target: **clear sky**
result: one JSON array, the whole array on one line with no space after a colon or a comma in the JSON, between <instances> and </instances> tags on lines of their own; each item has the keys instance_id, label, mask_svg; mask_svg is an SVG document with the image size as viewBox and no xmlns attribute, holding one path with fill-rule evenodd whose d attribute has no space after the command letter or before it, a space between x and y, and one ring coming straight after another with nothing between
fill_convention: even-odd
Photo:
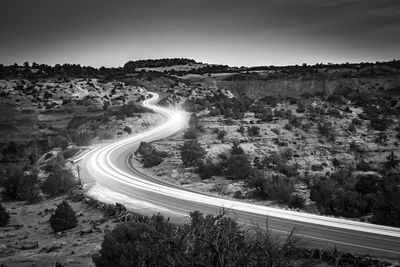
<instances>
[{"instance_id":1,"label":"clear sky","mask_svg":"<svg viewBox=\"0 0 400 267\"><path fill-rule=\"evenodd\" d=\"M227 64L232 66L283 65L309 63L380 61L385 60L400 59L400 0L142 0L0 0L0 63L4 64L21 63L25 61L52 64L75 63L83 65L100 66L121 66L129 60L175 57L185 57L208 63Z\"/></svg>"}]
</instances>

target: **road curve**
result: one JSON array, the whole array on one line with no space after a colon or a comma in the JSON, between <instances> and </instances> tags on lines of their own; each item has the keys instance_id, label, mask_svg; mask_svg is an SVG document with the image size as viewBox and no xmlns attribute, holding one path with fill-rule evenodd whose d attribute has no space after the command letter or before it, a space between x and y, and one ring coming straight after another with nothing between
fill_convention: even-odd
<instances>
[{"instance_id":1,"label":"road curve","mask_svg":"<svg viewBox=\"0 0 400 267\"><path fill-rule=\"evenodd\" d=\"M400 259L400 229L396 228L351 221L279 209L256 205L193 192L149 177L130 167L129 160L130 156L136 149L141 141L151 141L161 139L172 135L185 127L187 121L183 113L173 111L154 105L158 98L157 93L149 93L152 97L144 101L143 105L167 117L166 122L147 131L99 148L89 153L80 163L82 170L82 182L87 183L95 183L128 198L139 199L154 206L180 214L187 214L191 211L198 210L204 213L218 214L222 206L232 210L239 221L244 224L249 225L257 224L263 226L268 219L268 228L284 238L294 227L296 233L307 246L322 248L331 248L335 246L343 251L395 259Z\"/></svg>"}]
</instances>

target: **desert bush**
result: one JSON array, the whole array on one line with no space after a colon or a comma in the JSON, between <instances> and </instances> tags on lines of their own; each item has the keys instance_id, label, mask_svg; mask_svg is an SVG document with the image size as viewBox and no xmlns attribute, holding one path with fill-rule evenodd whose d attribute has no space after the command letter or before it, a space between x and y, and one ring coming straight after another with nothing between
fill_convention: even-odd
<instances>
[{"instance_id":1,"label":"desert bush","mask_svg":"<svg viewBox=\"0 0 400 267\"><path fill-rule=\"evenodd\" d=\"M330 108L328 109L326 114L336 118L340 118L339 119L343 118L343 116L339 110L335 108Z\"/></svg>"},{"instance_id":2,"label":"desert bush","mask_svg":"<svg viewBox=\"0 0 400 267\"><path fill-rule=\"evenodd\" d=\"M297 194L292 194L289 199L288 203L288 207L291 208L300 208L300 209L304 207L305 203L305 199L299 195Z\"/></svg>"},{"instance_id":3,"label":"desert bush","mask_svg":"<svg viewBox=\"0 0 400 267\"><path fill-rule=\"evenodd\" d=\"M3 194L4 194L6 198L16 200L26 200L29 202L33 201L38 193L37 189L37 185L38 181L36 172L32 170L24 171L22 167L15 165L11 165L6 168L3 172L2 182L1 183L4 188Z\"/></svg>"},{"instance_id":4,"label":"desert bush","mask_svg":"<svg viewBox=\"0 0 400 267\"><path fill-rule=\"evenodd\" d=\"M132 130L129 126L125 126L123 130L124 131L129 134L133 133L132 132Z\"/></svg>"},{"instance_id":5,"label":"desert bush","mask_svg":"<svg viewBox=\"0 0 400 267\"><path fill-rule=\"evenodd\" d=\"M297 113L304 113L306 110L306 105L304 103L300 102L298 102L297 106L298 104L298 106L296 110Z\"/></svg>"},{"instance_id":6,"label":"desert bush","mask_svg":"<svg viewBox=\"0 0 400 267\"><path fill-rule=\"evenodd\" d=\"M58 232L74 228L76 227L78 222L76 217L76 213L75 212L68 203L65 200L59 204L56 209L54 214L51 215L50 220L51 228L55 231L53 232Z\"/></svg>"},{"instance_id":7,"label":"desert bush","mask_svg":"<svg viewBox=\"0 0 400 267\"><path fill-rule=\"evenodd\" d=\"M225 137L227 133L225 130L220 130L217 134L217 138L220 140L224 140Z\"/></svg>"},{"instance_id":8,"label":"desert bush","mask_svg":"<svg viewBox=\"0 0 400 267\"><path fill-rule=\"evenodd\" d=\"M57 147L63 149L63 150L68 147L69 143L67 138L63 136L59 135L57 135L57 136L53 138L53 143L54 147Z\"/></svg>"},{"instance_id":9,"label":"desert bush","mask_svg":"<svg viewBox=\"0 0 400 267\"><path fill-rule=\"evenodd\" d=\"M332 161L333 166L336 168L340 166L340 163L338 159L337 158L333 158Z\"/></svg>"},{"instance_id":10,"label":"desert bush","mask_svg":"<svg viewBox=\"0 0 400 267\"><path fill-rule=\"evenodd\" d=\"M200 161L197 166L197 172L199 175L201 179L208 179L212 177L213 176L218 176L222 175L222 168L219 164L213 163L211 159L208 159L204 162Z\"/></svg>"},{"instance_id":11,"label":"desert bush","mask_svg":"<svg viewBox=\"0 0 400 267\"><path fill-rule=\"evenodd\" d=\"M284 129L290 131L294 128L293 127L292 125L288 123L288 125L287 123L284 127Z\"/></svg>"},{"instance_id":12,"label":"desert bush","mask_svg":"<svg viewBox=\"0 0 400 267\"><path fill-rule=\"evenodd\" d=\"M374 209L375 195L371 194L363 195L354 190L354 183L344 171L339 171L332 174L328 180L322 179L316 182L311 188L310 199L316 202L317 207L320 212L324 214L330 214L338 216L353 217L358 217L366 214L370 212Z\"/></svg>"},{"instance_id":13,"label":"desert bush","mask_svg":"<svg viewBox=\"0 0 400 267\"><path fill-rule=\"evenodd\" d=\"M68 148L63 151L63 157L66 159L70 158L77 154L80 150L79 148L71 147L73 148Z\"/></svg>"},{"instance_id":14,"label":"desert bush","mask_svg":"<svg viewBox=\"0 0 400 267\"><path fill-rule=\"evenodd\" d=\"M10 217L9 213L6 210L2 205L0 202L0 227L7 225L9 221Z\"/></svg>"},{"instance_id":15,"label":"desert bush","mask_svg":"<svg viewBox=\"0 0 400 267\"><path fill-rule=\"evenodd\" d=\"M46 178L41 187L44 193L48 195L52 196L69 192L76 184L75 178L72 172L69 170L58 168L56 168L53 173L52 173Z\"/></svg>"},{"instance_id":16,"label":"desert bush","mask_svg":"<svg viewBox=\"0 0 400 267\"><path fill-rule=\"evenodd\" d=\"M283 203L288 203L292 194L294 190L294 186L292 181L288 178L282 175L275 175L269 172L257 169L252 172L248 179L244 180L246 186L251 189L255 189L254 190L255 197L258 197L264 199L274 200Z\"/></svg>"},{"instance_id":17,"label":"desert bush","mask_svg":"<svg viewBox=\"0 0 400 267\"><path fill-rule=\"evenodd\" d=\"M163 160L163 158L167 156L167 153L161 151L157 151L150 143L145 142L141 142L139 148L136 150L135 155L140 155L141 157L141 161L144 167L146 168L156 166L160 164Z\"/></svg>"},{"instance_id":18,"label":"desert bush","mask_svg":"<svg viewBox=\"0 0 400 267\"><path fill-rule=\"evenodd\" d=\"M197 166L199 162L203 159L206 153L205 151L196 140L192 140L188 141L185 141L184 145L181 148L181 158L184 166L187 167L192 167Z\"/></svg>"},{"instance_id":19,"label":"desert bush","mask_svg":"<svg viewBox=\"0 0 400 267\"><path fill-rule=\"evenodd\" d=\"M237 130L237 132L240 132L238 133L244 134L245 130L245 127L244 126L240 126Z\"/></svg>"},{"instance_id":20,"label":"desert bush","mask_svg":"<svg viewBox=\"0 0 400 267\"><path fill-rule=\"evenodd\" d=\"M351 122L353 124L356 126L361 126L362 124L362 120L355 118L353 118Z\"/></svg>"},{"instance_id":21,"label":"desert bush","mask_svg":"<svg viewBox=\"0 0 400 267\"><path fill-rule=\"evenodd\" d=\"M301 129L305 131L307 133L309 132L312 126L312 123L311 122L307 123L301 124Z\"/></svg>"},{"instance_id":22,"label":"desert bush","mask_svg":"<svg viewBox=\"0 0 400 267\"><path fill-rule=\"evenodd\" d=\"M92 141L93 138L95 137L93 133L89 132L84 132L86 133L77 133L71 134L71 136L72 142L78 146L87 146L91 145Z\"/></svg>"},{"instance_id":23,"label":"desert bush","mask_svg":"<svg viewBox=\"0 0 400 267\"><path fill-rule=\"evenodd\" d=\"M129 117L133 116L137 113L146 113L146 112L150 113L154 112L152 110L145 107L143 107L134 103L133 101L129 101L129 102L121 106L107 109L108 115L111 116L115 115L119 118Z\"/></svg>"},{"instance_id":24,"label":"desert bush","mask_svg":"<svg viewBox=\"0 0 400 267\"><path fill-rule=\"evenodd\" d=\"M265 188L263 193L264 197L268 199L273 200L284 203L288 203L291 196L294 190L294 186L292 181L288 178L284 176L274 175L273 176L272 176L266 181Z\"/></svg>"},{"instance_id":25,"label":"desert bush","mask_svg":"<svg viewBox=\"0 0 400 267\"><path fill-rule=\"evenodd\" d=\"M379 191L377 195L376 204L374 211L374 215L371 222L375 223L380 224L397 227L400 227L400 175L392 175L388 176L381 180L380 185Z\"/></svg>"},{"instance_id":26,"label":"desert bush","mask_svg":"<svg viewBox=\"0 0 400 267\"><path fill-rule=\"evenodd\" d=\"M257 126L252 126L248 128L248 132L249 136L258 136L260 132L260 128Z\"/></svg>"},{"instance_id":27,"label":"desert bush","mask_svg":"<svg viewBox=\"0 0 400 267\"><path fill-rule=\"evenodd\" d=\"M229 179L234 180L244 179L248 178L252 171L252 166L250 162L245 154L240 154L238 155L233 155L229 157L225 164L226 168L224 171L224 175Z\"/></svg>"},{"instance_id":28,"label":"desert bush","mask_svg":"<svg viewBox=\"0 0 400 267\"><path fill-rule=\"evenodd\" d=\"M198 134L198 131L196 129L192 128L188 128L185 132L183 138L186 139L196 139Z\"/></svg>"},{"instance_id":29,"label":"desert bush","mask_svg":"<svg viewBox=\"0 0 400 267\"><path fill-rule=\"evenodd\" d=\"M155 215L150 218L140 218L138 221L117 225L114 230L106 234L102 243L100 254L94 257L93 259L97 267L120 266L165 266L167 265L178 266L183 263L183 249L174 235L176 232L176 226L172 225L170 222L160 215Z\"/></svg>"},{"instance_id":30,"label":"desert bush","mask_svg":"<svg viewBox=\"0 0 400 267\"><path fill-rule=\"evenodd\" d=\"M324 136L330 141L334 141L335 139L335 133L332 122L326 121L325 120L320 123L318 123L318 130L320 134Z\"/></svg>"},{"instance_id":31,"label":"desert bush","mask_svg":"<svg viewBox=\"0 0 400 267\"><path fill-rule=\"evenodd\" d=\"M323 166L319 164L314 164L311 166L311 170L314 171L322 171L323 170Z\"/></svg>"},{"instance_id":32,"label":"desert bush","mask_svg":"<svg viewBox=\"0 0 400 267\"><path fill-rule=\"evenodd\" d=\"M225 216L225 211L219 215L205 215L196 211L190 213L190 221L183 226L175 226L159 214L149 218L140 218L133 222L118 225L114 230L106 234L99 255L92 257L97 267L120 266L290 266L296 254L298 241L291 233L283 244L273 239L270 231L257 228L247 231L242 230L236 220Z\"/></svg>"},{"instance_id":33,"label":"desert bush","mask_svg":"<svg viewBox=\"0 0 400 267\"><path fill-rule=\"evenodd\" d=\"M351 123L350 123L348 127L348 131L353 132L351 133L355 133L357 129L356 128L355 124Z\"/></svg>"}]
</instances>

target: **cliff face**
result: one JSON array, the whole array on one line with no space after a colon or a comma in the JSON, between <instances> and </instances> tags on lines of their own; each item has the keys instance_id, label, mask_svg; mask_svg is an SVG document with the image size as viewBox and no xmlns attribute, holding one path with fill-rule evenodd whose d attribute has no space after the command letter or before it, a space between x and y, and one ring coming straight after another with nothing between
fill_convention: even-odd
<instances>
[{"instance_id":1,"label":"cliff face","mask_svg":"<svg viewBox=\"0 0 400 267\"><path fill-rule=\"evenodd\" d=\"M228 89L236 95L246 95L253 99L259 98L267 95L298 96L306 92L314 93L321 92L326 95L330 95L340 90L349 89L361 92L382 91L389 91L400 94L400 76L399 74L381 77L347 78L280 78L265 80L235 81L217 81L216 83L218 88L223 89Z\"/></svg>"}]
</instances>

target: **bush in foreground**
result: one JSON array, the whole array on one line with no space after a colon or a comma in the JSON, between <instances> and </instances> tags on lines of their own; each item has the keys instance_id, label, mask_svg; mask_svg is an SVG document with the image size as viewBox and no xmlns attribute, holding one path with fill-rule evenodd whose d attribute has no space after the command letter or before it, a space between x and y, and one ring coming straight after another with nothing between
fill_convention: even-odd
<instances>
[{"instance_id":1,"label":"bush in foreground","mask_svg":"<svg viewBox=\"0 0 400 267\"><path fill-rule=\"evenodd\" d=\"M2 205L0 202L0 227L7 225L9 221L10 216L8 212L6 210Z\"/></svg>"},{"instance_id":2,"label":"bush in foreground","mask_svg":"<svg viewBox=\"0 0 400 267\"><path fill-rule=\"evenodd\" d=\"M55 171L48 176L42 185L42 188L43 192L51 196L66 193L70 191L75 185L76 184L74 174L69 170L58 168L57 167Z\"/></svg>"},{"instance_id":3,"label":"bush in foreground","mask_svg":"<svg viewBox=\"0 0 400 267\"><path fill-rule=\"evenodd\" d=\"M223 213L217 216L211 215L204 215L197 211L190 214L190 221L182 227L176 226L160 215L155 215L151 218L142 217L134 222L119 225L112 231L106 234L99 254L92 259L98 267L116 266L291 266L292 262L297 251L297 241L291 234L283 244L272 238L269 231L265 231L258 228L251 231L244 231L236 221Z\"/></svg>"},{"instance_id":4,"label":"bush in foreground","mask_svg":"<svg viewBox=\"0 0 400 267\"><path fill-rule=\"evenodd\" d=\"M54 214L50 217L50 221L51 227L55 232L58 232L66 230L71 229L77 226L77 220L75 212L68 203L64 200L63 202L58 205L56 210Z\"/></svg>"}]
</instances>

